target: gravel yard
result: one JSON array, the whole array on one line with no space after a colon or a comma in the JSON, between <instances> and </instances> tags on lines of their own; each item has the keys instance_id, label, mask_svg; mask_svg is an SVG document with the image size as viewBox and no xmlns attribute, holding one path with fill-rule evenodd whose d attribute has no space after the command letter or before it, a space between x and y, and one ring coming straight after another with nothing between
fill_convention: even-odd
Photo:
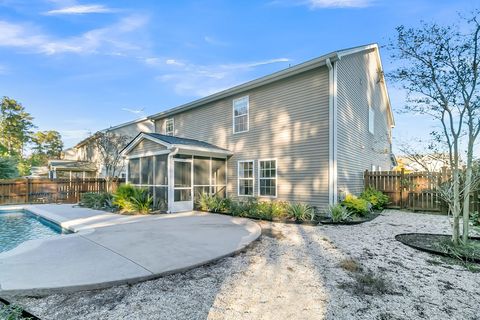
<instances>
[{"instance_id":1,"label":"gravel yard","mask_svg":"<svg viewBox=\"0 0 480 320\"><path fill-rule=\"evenodd\" d=\"M66 295L54 295L42 298L17 298L16 302L45 319L293 319L478 319L480 314L480 274L469 271L463 266L448 260L415 250L396 241L394 237L397 233L412 232L449 233L449 220L444 216L412 213L389 210L374 220L360 225L344 226L305 226L262 222L263 236L243 252L210 265L198 268L185 273L168 276L155 280L128 286L120 286L103 290L83 292Z\"/></svg>"}]
</instances>

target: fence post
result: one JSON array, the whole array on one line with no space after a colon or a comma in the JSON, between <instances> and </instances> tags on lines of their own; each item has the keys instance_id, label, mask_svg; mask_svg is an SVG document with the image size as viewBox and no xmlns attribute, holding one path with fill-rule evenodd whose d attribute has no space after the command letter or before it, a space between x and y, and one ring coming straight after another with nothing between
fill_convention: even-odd
<instances>
[{"instance_id":1,"label":"fence post","mask_svg":"<svg viewBox=\"0 0 480 320\"><path fill-rule=\"evenodd\" d=\"M405 176L405 168L401 168L400 177L400 208L405 208L404 195L404 185L403 187Z\"/></svg>"},{"instance_id":2,"label":"fence post","mask_svg":"<svg viewBox=\"0 0 480 320\"><path fill-rule=\"evenodd\" d=\"M29 203L30 188L30 184L29 179L27 176L25 179L25 188L26 192L25 197L25 203Z\"/></svg>"},{"instance_id":3,"label":"fence post","mask_svg":"<svg viewBox=\"0 0 480 320\"><path fill-rule=\"evenodd\" d=\"M369 172L367 168L364 172L364 189L367 189L369 186Z\"/></svg>"}]
</instances>

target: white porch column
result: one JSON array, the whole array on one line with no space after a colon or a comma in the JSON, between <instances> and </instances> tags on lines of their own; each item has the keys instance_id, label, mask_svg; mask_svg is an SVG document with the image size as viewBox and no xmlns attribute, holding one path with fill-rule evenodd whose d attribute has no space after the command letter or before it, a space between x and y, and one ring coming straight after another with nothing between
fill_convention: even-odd
<instances>
[{"instance_id":1,"label":"white porch column","mask_svg":"<svg viewBox=\"0 0 480 320\"><path fill-rule=\"evenodd\" d=\"M168 180L168 213L172 213L173 212L174 192L174 157L178 152L178 148L175 148L168 156L167 164Z\"/></svg>"}]
</instances>

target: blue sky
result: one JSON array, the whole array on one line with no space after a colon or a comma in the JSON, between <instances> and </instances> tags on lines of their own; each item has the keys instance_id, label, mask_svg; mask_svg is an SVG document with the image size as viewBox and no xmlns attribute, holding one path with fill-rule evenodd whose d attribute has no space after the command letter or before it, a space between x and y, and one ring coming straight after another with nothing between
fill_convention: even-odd
<instances>
[{"instance_id":1,"label":"blue sky","mask_svg":"<svg viewBox=\"0 0 480 320\"><path fill-rule=\"evenodd\" d=\"M401 24L415 26L422 20L448 24L456 20L458 11L467 12L475 8L476 1L450 0L313 0L243 1L172 1L0 0L0 95L18 99L34 117L40 130L55 129L62 133L66 146L71 146L91 132L163 110L232 86L276 71L335 50L375 42L384 45L394 34L394 28ZM394 136L400 140L427 135L432 129L432 122L427 118L395 113L397 125ZM395 112L402 108L404 96L402 92L389 83L390 94ZM382 50L382 59L387 73L392 65L388 52Z\"/></svg>"}]
</instances>

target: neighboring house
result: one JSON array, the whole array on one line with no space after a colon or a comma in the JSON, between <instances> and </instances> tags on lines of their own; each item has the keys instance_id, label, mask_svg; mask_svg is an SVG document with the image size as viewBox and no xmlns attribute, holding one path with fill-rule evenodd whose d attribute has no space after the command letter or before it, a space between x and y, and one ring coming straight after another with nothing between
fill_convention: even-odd
<instances>
[{"instance_id":1,"label":"neighboring house","mask_svg":"<svg viewBox=\"0 0 480 320\"><path fill-rule=\"evenodd\" d=\"M95 176L101 177L105 177L105 170L99 158L99 154L94 142L94 135L92 135L78 143L78 144L71 148L64 150L63 155L63 159L66 160L76 161L77 163L71 163L70 166L86 167L84 165L93 166L95 169ZM128 137L132 139L141 132L154 132L154 125L153 121L147 118L142 118L102 130L99 132L109 132ZM120 168L119 177L125 177L125 163L121 163Z\"/></svg>"},{"instance_id":2,"label":"neighboring house","mask_svg":"<svg viewBox=\"0 0 480 320\"><path fill-rule=\"evenodd\" d=\"M150 188L158 206L171 212L193 209L194 196L203 191L245 200L252 197L310 203L320 209L335 203L347 193L359 194L363 187L363 173L366 169L388 170L392 169L391 132L394 122L377 44L373 44L334 52L261 78L151 116L155 124L155 133L141 133L122 151L129 162L127 176L127 182Z\"/></svg>"},{"instance_id":3,"label":"neighboring house","mask_svg":"<svg viewBox=\"0 0 480 320\"><path fill-rule=\"evenodd\" d=\"M40 166L31 168L31 174L27 177L32 178L38 178L61 179L76 179L97 178L97 167L93 163L85 161L67 160L49 160L47 166Z\"/></svg>"},{"instance_id":4,"label":"neighboring house","mask_svg":"<svg viewBox=\"0 0 480 320\"><path fill-rule=\"evenodd\" d=\"M398 157L398 164L395 168L395 170L399 170L404 169L411 172L441 172L443 167L449 167L449 154L445 153L427 153L425 154L414 154L402 156Z\"/></svg>"}]
</instances>

